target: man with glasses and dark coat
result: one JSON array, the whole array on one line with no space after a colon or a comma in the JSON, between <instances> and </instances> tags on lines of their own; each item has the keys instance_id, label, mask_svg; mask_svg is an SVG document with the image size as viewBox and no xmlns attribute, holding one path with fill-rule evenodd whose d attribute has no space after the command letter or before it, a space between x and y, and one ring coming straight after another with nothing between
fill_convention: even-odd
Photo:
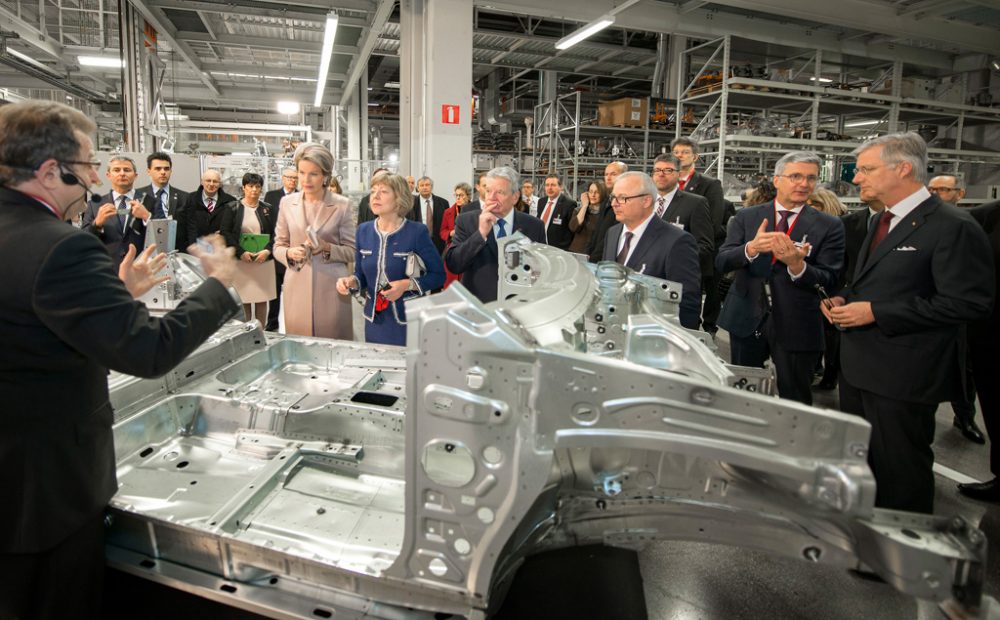
<instances>
[{"instance_id":1,"label":"man with glasses and dark coat","mask_svg":"<svg viewBox=\"0 0 1000 620\"><path fill-rule=\"evenodd\" d=\"M814 370L825 347L822 317L819 311L817 291L833 291L839 280L845 257L845 233L841 220L808 206L807 201L817 183L822 161L815 153L800 151L786 154L776 162L773 180L777 193L774 201L743 209L736 214L728 227L727 237L716 259L716 268L723 273L735 271L736 277L726 297L717 323L730 334L732 364L761 367L769 355L774 362L779 396L812 405L811 385Z\"/></svg>"},{"instance_id":2,"label":"man with glasses and dark coat","mask_svg":"<svg viewBox=\"0 0 1000 620\"><path fill-rule=\"evenodd\" d=\"M626 172L617 177L610 200L617 223L609 229L604 240L603 260L615 261L642 274L678 283L682 286L679 319L682 326L691 329L698 329L701 292L698 247L692 235L656 216L653 197L657 195L656 185L649 176L641 172Z\"/></svg>"}]
</instances>

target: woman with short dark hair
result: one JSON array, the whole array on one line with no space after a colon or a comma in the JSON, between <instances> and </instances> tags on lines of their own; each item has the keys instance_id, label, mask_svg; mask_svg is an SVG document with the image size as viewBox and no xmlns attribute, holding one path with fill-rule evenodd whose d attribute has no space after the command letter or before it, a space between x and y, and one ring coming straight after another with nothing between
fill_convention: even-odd
<instances>
[{"instance_id":1,"label":"woman with short dark hair","mask_svg":"<svg viewBox=\"0 0 1000 620\"><path fill-rule=\"evenodd\" d=\"M239 260L233 284L243 302L245 321L255 318L263 324L267 322L267 303L276 298L275 272L272 264L275 222L274 207L260 200L263 183L263 176L249 171L242 178L243 197L232 207L227 206L222 218L220 229L228 245L234 248Z\"/></svg>"}]
</instances>

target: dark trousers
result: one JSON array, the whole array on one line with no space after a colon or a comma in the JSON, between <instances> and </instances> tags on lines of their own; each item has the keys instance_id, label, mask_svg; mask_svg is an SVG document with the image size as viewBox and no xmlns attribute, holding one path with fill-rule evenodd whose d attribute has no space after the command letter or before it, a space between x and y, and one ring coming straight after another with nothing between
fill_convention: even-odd
<instances>
[{"instance_id":1,"label":"dark trousers","mask_svg":"<svg viewBox=\"0 0 1000 620\"><path fill-rule=\"evenodd\" d=\"M765 362L769 356L769 349L767 340L762 334L743 337L730 334L731 363L735 365L754 367L763 367Z\"/></svg>"},{"instance_id":2,"label":"dark trousers","mask_svg":"<svg viewBox=\"0 0 1000 620\"><path fill-rule=\"evenodd\" d=\"M972 368L975 379L982 416L986 431L990 439L990 470L994 476L1000 476L1000 384L992 371L997 351L996 347L998 338L995 332L989 333L970 332L969 342L971 355Z\"/></svg>"},{"instance_id":3,"label":"dark trousers","mask_svg":"<svg viewBox=\"0 0 1000 620\"><path fill-rule=\"evenodd\" d=\"M702 279L703 291L705 295L702 310L702 328L706 331L714 331L720 312L722 299L719 291L722 274L717 272L717 270L713 270L713 274Z\"/></svg>"},{"instance_id":4,"label":"dark trousers","mask_svg":"<svg viewBox=\"0 0 1000 620\"><path fill-rule=\"evenodd\" d=\"M828 385L833 385L837 382L840 370L840 331L834 326L823 320L825 348L823 355L823 363L824 369L821 382Z\"/></svg>"},{"instance_id":5,"label":"dark trousers","mask_svg":"<svg viewBox=\"0 0 1000 620\"><path fill-rule=\"evenodd\" d=\"M10 553L0 554L0 619L30 620L56 618L98 618L100 614L104 575L104 528L102 511L73 534L53 548L43 552L22 554Z\"/></svg>"},{"instance_id":6,"label":"dark trousers","mask_svg":"<svg viewBox=\"0 0 1000 620\"><path fill-rule=\"evenodd\" d=\"M284 276L286 267L278 261L274 260L276 276L276 287L277 297L269 302L267 319L265 327L265 331L277 331L279 326L278 320L280 309L280 303Z\"/></svg>"},{"instance_id":7,"label":"dark trousers","mask_svg":"<svg viewBox=\"0 0 1000 620\"><path fill-rule=\"evenodd\" d=\"M809 405L813 403L811 387L816 365L822 355L821 351L798 352L791 352L786 350L779 344L773 341L769 343L771 357L774 363L779 397Z\"/></svg>"},{"instance_id":8,"label":"dark trousers","mask_svg":"<svg viewBox=\"0 0 1000 620\"><path fill-rule=\"evenodd\" d=\"M962 399L950 401L956 419L969 423L974 421L976 412L975 404L976 402L976 386L977 382L974 375L974 364L972 360L972 343L967 341L967 346L965 386L965 390Z\"/></svg>"},{"instance_id":9,"label":"dark trousers","mask_svg":"<svg viewBox=\"0 0 1000 620\"><path fill-rule=\"evenodd\" d=\"M936 404L915 403L892 399L859 389L849 384L842 375L840 379L840 406L842 411L860 415L868 421L872 428L868 457L868 461L877 483L875 506L883 508L933 514L934 495L933 452L931 447L934 437Z\"/></svg>"}]
</instances>

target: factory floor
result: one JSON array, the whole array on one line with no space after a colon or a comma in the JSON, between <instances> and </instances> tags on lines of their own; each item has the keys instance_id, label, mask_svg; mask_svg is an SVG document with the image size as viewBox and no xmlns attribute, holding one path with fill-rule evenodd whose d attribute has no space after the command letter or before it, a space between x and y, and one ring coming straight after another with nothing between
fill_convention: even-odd
<instances>
[{"instance_id":1,"label":"factory floor","mask_svg":"<svg viewBox=\"0 0 1000 620\"><path fill-rule=\"evenodd\" d=\"M500 620L595 618L671 620L760 619L852 620L862 618L922 620L943 617L935 605L903 595L884 583L837 568L735 548L701 543L655 542L637 554L617 549L594 547L563 550L529 559L520 571L501 610L495 616ZM984 592L1000 600L1000 504L984 504L961 496L956 489L956 479L988 480L991 476L988 467L988 447L969 442L952 425L952 409L946 402L939 407L934 447L936 462L936 513L962 516L982 528L990 542ZM125 602L137 596L145 601L143 616L149 619L187 617L240 620L260 617L110 570L108 593L130 592L131 596L107 601L106 618L129 617L135 610ZM837 391L814 391L815 405L837 409ZM718 341L721 356L728 357L728 343L725 333L720 331ZM982 427L981 413L976 422Z\"/></svg>"}]
</instances>

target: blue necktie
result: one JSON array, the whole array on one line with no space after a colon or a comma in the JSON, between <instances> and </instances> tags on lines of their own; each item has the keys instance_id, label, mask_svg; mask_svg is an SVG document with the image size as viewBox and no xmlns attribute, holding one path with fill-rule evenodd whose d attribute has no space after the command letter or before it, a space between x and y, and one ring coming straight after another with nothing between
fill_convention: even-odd
<instances>
[{"instance_id":1,"label":"blue necktie","mask_svg":"<svg viewBox=\"0 0 1000 620\"><path fill-rule=\"evenodd\" d=\"M506 236L505 225L505 220L499 219L497 222L497 226L499 227L499 231L496 237L501 238Z\"/></svg>"},{"instance_id":2,"label":"blue necktie","mask_svg":"<svg viewBox=\"0 0 1000 620\"><path fill-rule=\"evenodd\" d=\"M157 202L158 212L153 214L153 219L163 219L167 217L167 212L163 202L165 191L164 189L159 189L156 195Z\"/></svg>"}]
</instances>

